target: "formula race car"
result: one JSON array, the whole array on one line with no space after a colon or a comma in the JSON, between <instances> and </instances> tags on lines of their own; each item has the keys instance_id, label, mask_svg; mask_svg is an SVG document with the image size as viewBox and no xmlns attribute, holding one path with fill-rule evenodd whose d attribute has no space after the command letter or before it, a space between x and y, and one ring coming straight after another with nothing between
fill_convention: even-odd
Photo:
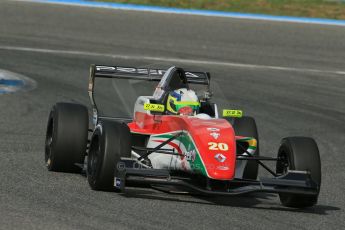
<instances>
[{"instance_id":1,"label":"formula race car","mask_svg":"<svg viewBox=\"0 0 345 230\"><path fill-rule=\"evenodd\" d=\"M319 152L316 142L310 137L287 137L282 140L276 157L268 157L259 155L259 142L256 124L252 117L244 116L242 110L224 109L220 115L217 105L211 101L210 76L209 72L198 72L186 71L182 68L172 67L166 70L128 67L91 65L88 90L93 114L89 117L88 109L84 105L71 103L58 103L53 106L49 116L46 135L45 160L48 170L53 171L82 173L86 174L89 185L94 190L126 192L126 187L149 187L169 192L183 192L213 196L232 196L256 192L278 193L282 204L291 207L309 207L317 203L321 182L321 169ZM152 96L139 96L134 105L133 118L127 118L101 115L94 99L95 80L100 78L154 81L159 82ZM258 178L258 169L260 165L273 176ZM202 95L197 95L191 86L201 86L206 87ZM264 162L271 161L276 162L276 167L273 171Z\"/></svg>"}]
</instances>

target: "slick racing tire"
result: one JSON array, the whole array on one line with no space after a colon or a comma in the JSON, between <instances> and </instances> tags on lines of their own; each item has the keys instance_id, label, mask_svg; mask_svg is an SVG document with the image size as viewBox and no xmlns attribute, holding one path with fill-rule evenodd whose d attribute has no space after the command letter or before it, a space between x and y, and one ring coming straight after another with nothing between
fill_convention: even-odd
<instances>
[{"instance_id":1,"label":"slick racing tire","mask_svg":"<svg viewBox=\"0 0 345 230\"><path fill-rule=\"evenodd\" d=\"M321 182L321 165L319 152L318 147L314 139L306 137L288 137L281 140L281 145L278 152L278 159L282 159L277 162L276 169L277 174L285 174L289 168L291 170L305 171L309 172L312 180L316 183L318 187L318 191L317 195L300 195L279 193L281 203L285 206L289 207L293 207L300 208L312 206L317 203Z\"/></svg>"},{"instance_id":2,"label":"slick racing tire","mask_svg":"<svg viewBox=\"0 0 345 230\"><path fill-rule=\"evenodd\" d=\"M256 139L257 141L257 148L254 154L254 156L259 156L259 140L257 128L254 118L245 116L244 117L238 118L233 118L231 122L235 132L235 135L238 136L252 137ZM256 180L258 175L258 163L253 160L249 160L251 161L247 161L247 163L243 173L243 178L246 179ZM242 154L243 152L242 148L237 147L237 154ZM246 145L242 147L246 148Z\"/></svg>"},{"instance_id":3,"label":"slick racing tire","mask_svg":"<svg viewBox=\"0 0 345 230\"><path fill-rule=\"evenodd\" d=\"M57 103L52 107L49 117L47 126L45 146L45 159L46 165L49 171L57 171L62 172L77 173L81 171L80 167L76 166L76 164L83 164L86 152L88 133L88 127L89 123L88 118L88 109L83 105L71 103Z\"/></svg>"},{"instance_id":4,"label":"slick racing tire","mask_svg":"<svg viewBox=\"0 0 345 230\"><path fill-rule=\"evenodd\" d=\"M94 190L110 191L114 190L114 178L120 170L123 170L123 165L119 165L120 157L131 157L131 136L129 128L126 124L107 120L102 120L96 127L92 137L87 163L87 176L90 187Z\"/></svg>"}]
</instances>

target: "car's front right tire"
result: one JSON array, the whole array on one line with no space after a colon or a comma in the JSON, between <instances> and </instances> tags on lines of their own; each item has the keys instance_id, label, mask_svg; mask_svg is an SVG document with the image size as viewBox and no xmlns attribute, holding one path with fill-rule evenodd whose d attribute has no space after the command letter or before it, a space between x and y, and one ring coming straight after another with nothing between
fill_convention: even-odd
<instances>
[{"instance_id":1,"label":"car's front right tire","mask_svg":"<svg viewBox=\"0 0 345 230\"><path fill-rule=\"evenodd\" d=\"M75 164L83 164L86 152L88 133L88 127L89 123L88 118L88 110L84 105L72 103L60 103L55 104L51 110L48 120L45 145L45 159L46 165L49 171L56 171L73 173L81 171L81 167L79 167Z\"/></svg>"},{"instance_id":2,"label":"car's front right tire","mask_svg":"<svg viewBox=\"0 0 345 230\"><path fill-rule=\"evenodd\" d=\"M313 195L308 195L290 194L280 193L279 195L281 203L285 206L290 207L302 208L312 206L316 204L317 202L321 184L321 164L319 150L317 145L314 139L307 137L287 137L282 140L281 145L278 152L278 157L279 161L277 162L276 169L277 174L283 175L289 170L307 171L310 175L314 183L316 183L317 189L317 194Z\"/></svg>"},{"instance_id":3,"label":"car's front right tire","mask_svg":"<svg viewBox=\"0 0 345 230\"><path fill-rule=\"evenodd\" d=\"M257 147L254 156L258 156L260 155L259 150L259 139L258 132L255 120L254 118L247 116L243 116L245 117L237 118L231 118L232 120L232 125L234 129L235 133L236 136L240 136L251 137L255 138L257 142ZM259 167L257 162L253 160L249 160L251 161L247 161L246 166L243 173L243 178L246 179L256 180L258 175L258 167ZM243 154L243 150L241 148L237 148L237 153L238 155Z\"/></svg>"}]
</instances>

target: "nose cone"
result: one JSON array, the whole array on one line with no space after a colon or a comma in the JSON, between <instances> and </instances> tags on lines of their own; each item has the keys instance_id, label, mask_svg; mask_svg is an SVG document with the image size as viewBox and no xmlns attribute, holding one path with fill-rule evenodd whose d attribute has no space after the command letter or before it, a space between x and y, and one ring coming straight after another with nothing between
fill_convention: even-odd
<instances>
[{"instance_id":1,"label":"nose cone","mask_svg":"<svg viewBox=\"0 0 345 230\"><path fill-rule=\"evenodd\" d=\"M235 170L235 163L233 155L230 150L229 152L219 153L209 153L207 154L212 157L206 159L205 165L206 171L209 178L220 180L228 180L233 179L235 173L234 168Z\"/></svg>"},{"instance_id":2,"label":"nose cone","mask_svg":"<svg viewBox=\"0 0 345 230\"><path fill-rule=\"evenodd\" d=\"M202 161L205 169L205 173L209 178L219 180L230 180L234 178L235 174L236 148L236 144L235 135L234 131L232 127L226 120L222 119L211 119L213 120L198 121L197 128L194 126L192 133Z\"/></svg>"}]
</instances>

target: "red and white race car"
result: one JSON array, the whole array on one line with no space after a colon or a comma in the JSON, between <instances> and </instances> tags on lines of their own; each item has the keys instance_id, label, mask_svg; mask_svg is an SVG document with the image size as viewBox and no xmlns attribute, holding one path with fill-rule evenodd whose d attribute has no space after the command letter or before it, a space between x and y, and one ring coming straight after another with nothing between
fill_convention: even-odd
<instances>
[{"instance_id":1,"label":"red and white race car","mask_svg":"<svg viewBox=\"0 0 345 230\"><path fill-rule=\"evenodd\" d=\"M244 116L241 110L223 110L220 117L216 103L211 103L210 82L210 74L206 72L198 72L186 71L181 68L172 67L167 70L112 66L91 65L88 91L92 107L92 124L90 130L88 110L84 105L69 103L58 103L54 105L49 116L47 128L45 158L48 171L85 172L92 190L114 190L124 192L126 187L150 186L159 190L218 196L230 196L256 192L278 193L283 205L293 207L307 207L317 203L321 181L321 168L318 148L313 138L301 137L288 137L283 139L276 157L264 157L259 154L259 141L255 120L251 117ZM139 96L134 104L134 113L132 119L100 115L94 99L94 84L97 78L130 79L159 82L152 96ZM203 96L194 96L192 89L193 84L206 86ZM257 178L259 165L270 173L272 177ZM276 161L276 170L271 170L263 161Z\"/></svg>"}]
</instances>

